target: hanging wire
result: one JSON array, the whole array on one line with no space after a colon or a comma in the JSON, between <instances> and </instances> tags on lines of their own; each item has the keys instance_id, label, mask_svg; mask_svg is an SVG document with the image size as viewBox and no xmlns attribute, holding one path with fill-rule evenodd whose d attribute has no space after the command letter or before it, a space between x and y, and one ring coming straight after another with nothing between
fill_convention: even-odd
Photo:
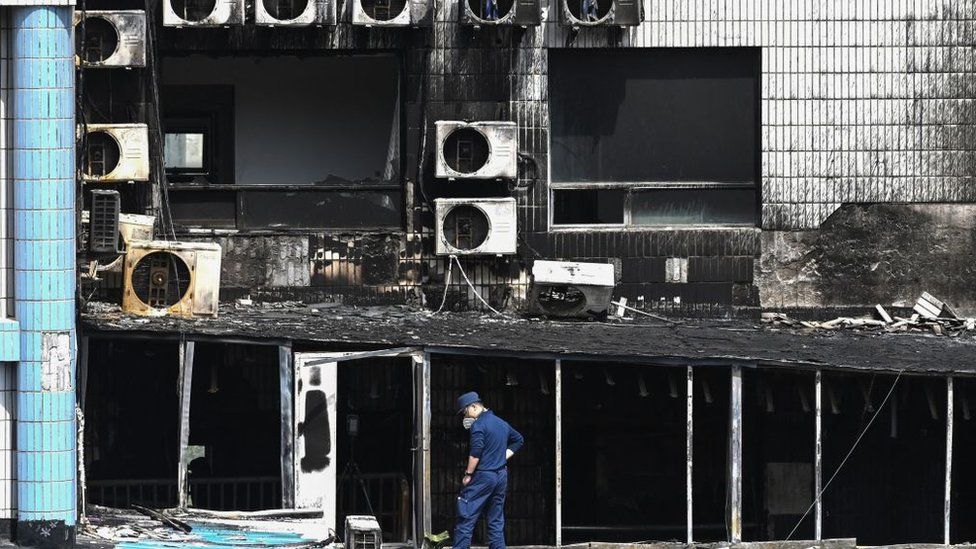
<instances>
[{"instance_id":1,"label":"hanging wire","mask_svg":"<svg viewBox=\"0 0 976 549\"><path fill-rule=\"evenodd\" d=\"M840 472L878 416L888 402L905 370L900 370L897 375L884 399L878 408L874 412L868 422L862 430L849 450L839 465L825 485L820 490L810 505L787 536L785 541L789 541L813 508L822 500L822 496L830 485Z\"/></svg>"}]
</instances>

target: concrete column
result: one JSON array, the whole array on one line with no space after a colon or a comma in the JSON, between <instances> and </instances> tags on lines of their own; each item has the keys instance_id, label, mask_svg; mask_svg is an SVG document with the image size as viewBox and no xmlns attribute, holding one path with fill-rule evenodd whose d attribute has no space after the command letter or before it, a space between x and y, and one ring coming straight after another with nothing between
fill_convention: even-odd
<instances>
[{"instance_id":1,"label":"concrete column","mask_svg":"<svg viewBox=\"0 0 976 549\"><path fill-rule=\"evenodd\" d=\"M76 455L74 378L76 354L75 313L75 145L73 39L72 6L14 6L10 8L13 117L14 255L15 315L21 327L17 390L17 544L41 547L66 547L74 544L76 516Z\"/></svg>"}]
</instances>

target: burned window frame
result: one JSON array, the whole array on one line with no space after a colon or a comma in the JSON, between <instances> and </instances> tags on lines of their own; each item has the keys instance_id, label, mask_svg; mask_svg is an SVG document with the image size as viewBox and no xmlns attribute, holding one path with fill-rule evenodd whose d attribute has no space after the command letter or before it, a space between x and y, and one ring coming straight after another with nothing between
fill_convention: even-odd
<instances>
[{"instance_id":1,"label":"burned window frame","mask_svg":"<svg viewBox=\"0 0 976 549\"><path fill-rule=\"evenodd\" d=\"M761 217L762 191L761 159L762 151L761 138L762 132L761 49L749 47L729 48L691 48L692 52L705 55L732 50L742 55L754 56L752 65L754 85L754 122L755 148L752 162L754 175L752 181L736 180L694 181L670 180L623 181L560 181L553 177L551 152L555 144L551 121L559 115L553 109L551 90L553 79L548 79L550 87L549 102L550 131L549 135L548 228L551 232L639 230L714 228L738 228L759 226ZM712 222L706 221L687 223L648 223L638 224L635 219L635 199L641 193L666 190L690 190L699 189L703 191L752 190L755 194L748 222ZM559 223L556 217L558 195L561 191L584 190L624 190L622 223ZM643 54L657 55L677 48L630 48L624 51L601 48L597 50L600 55L613 55L617 54L634 57ZM551 48L547 70L550 77L553 72L552 56L578 54L573 48ZM688 49L682 48L681 54L689 54Z\"/></svg>"},{"instance_id":2,"label":"burned window frame","mask_svg":"<svg viewBox=\"0 0 976 549\"><path fill-rule=\"evenodd\" d=\"M283 233L328 230L366 232L402 231L406 221L406 183L408 176L407 110L409 95L406 90L407 74L403 52L393 49L353 50L342 55L365 57L385 54L395 60L398 86L396 127L397 141L396 172L391 182L379 182L368 180L286 184L240 184L235 180L235 160L234 87L230 85L164 85L163 97L173 90L187 94L174 108L166 109L164 99L163 134L167 133L166 119L174 119L178 122L174 127L178 129L187 127L187 121L208 119L213 129L213 137L205 145L211 152L211 172L205 175L177 172L166 168L167 192L164 198L172 207L176 230L183 233L220 230L238 232ZM323 196L334 196L341 201L359 195L369 202L390 201L395 205L388 216L363 216L362 223L333 223L328 212L319 211L317 216L309 209L305 218L322 219L321 223L289 223L292 217L283 213L281 222L259 223L252 207L257 196L275 193L283 197L298 195L308 197L303 202L314 207ZM185 218L180 211L180 205L192 204L204 192L223 214L212 218L198 215ZM229 100L225 94L214 108L199 108L213 102L193 99L206 94L205 88L229 88ZM322 51L321 56L326 57L338 54ZM234 215L227 215L231 208Z\"/></svg>"}]
</instances>

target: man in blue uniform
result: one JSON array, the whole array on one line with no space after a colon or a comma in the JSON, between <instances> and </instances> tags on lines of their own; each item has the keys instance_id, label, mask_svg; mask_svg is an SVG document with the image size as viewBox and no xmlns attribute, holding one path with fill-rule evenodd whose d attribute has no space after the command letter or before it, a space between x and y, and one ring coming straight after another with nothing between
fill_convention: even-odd
<instances>
[{"instance_id":1,"label":"man in blue uniform","mask_svg":"<svg viewBox=\"0 0 976 549\"><path fill-rule=\"evenodd\" d=\"M463 426L470 431L470 448L467 466L462 479L462 487L457 504L457 521L452 545L454 549L469 549L474 528L483 512L486 516L490 549L505 549L504 528L504 506L507 489L507 462L523 445L523 437L506 422L485 408L477 392L468 392L457 399L458 414L463 416Z\"/></svg>"}]
</instances>

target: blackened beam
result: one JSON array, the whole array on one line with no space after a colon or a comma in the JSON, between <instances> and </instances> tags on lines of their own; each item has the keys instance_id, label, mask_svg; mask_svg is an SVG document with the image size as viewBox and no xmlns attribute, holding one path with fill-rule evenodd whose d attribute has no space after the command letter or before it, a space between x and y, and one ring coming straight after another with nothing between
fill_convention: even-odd
<instances>
[{"instance_id":1,"label":"blackened beam","mask_svg":"<svg viewBox=\"0 0 976 549\"><path fill-rule=\"evenodd\" d=\"M305 366L315 366L325 364L379 357L401 357L412 356L423 352L419 347L398 347L394 348L373 351L355 352L350 352L346 355L342 356L336 356L327 358L311 360L304 363Z\"/></svg>"},{"instance_id":2,"label":"blackened beam","mask_svg":"<svg viewBox=\"0 0 976 549\"><path fill-rule=\"evenodd\" d=\"M292 362L292 349L288 346L279 346L279 355L280 419L280 427L282 499L281 503L283 508L294 508L295 504L294 435L293 426L293 416L294 374Z\"/></svg>"},{"instance_id":3,"label":"blackened beam","mask_svg":"<svg viewBox=\"0 0 976 549\"><path fill-rule=\"evenodd\" d=\"M187 466L190 410L194 351L195 343L191 341L179 342L179 359L180 381L181 385L179 402L180 402L178 482L178 508L185 509L188 505L188 487Z\"/></svg>"}]
</instances>

